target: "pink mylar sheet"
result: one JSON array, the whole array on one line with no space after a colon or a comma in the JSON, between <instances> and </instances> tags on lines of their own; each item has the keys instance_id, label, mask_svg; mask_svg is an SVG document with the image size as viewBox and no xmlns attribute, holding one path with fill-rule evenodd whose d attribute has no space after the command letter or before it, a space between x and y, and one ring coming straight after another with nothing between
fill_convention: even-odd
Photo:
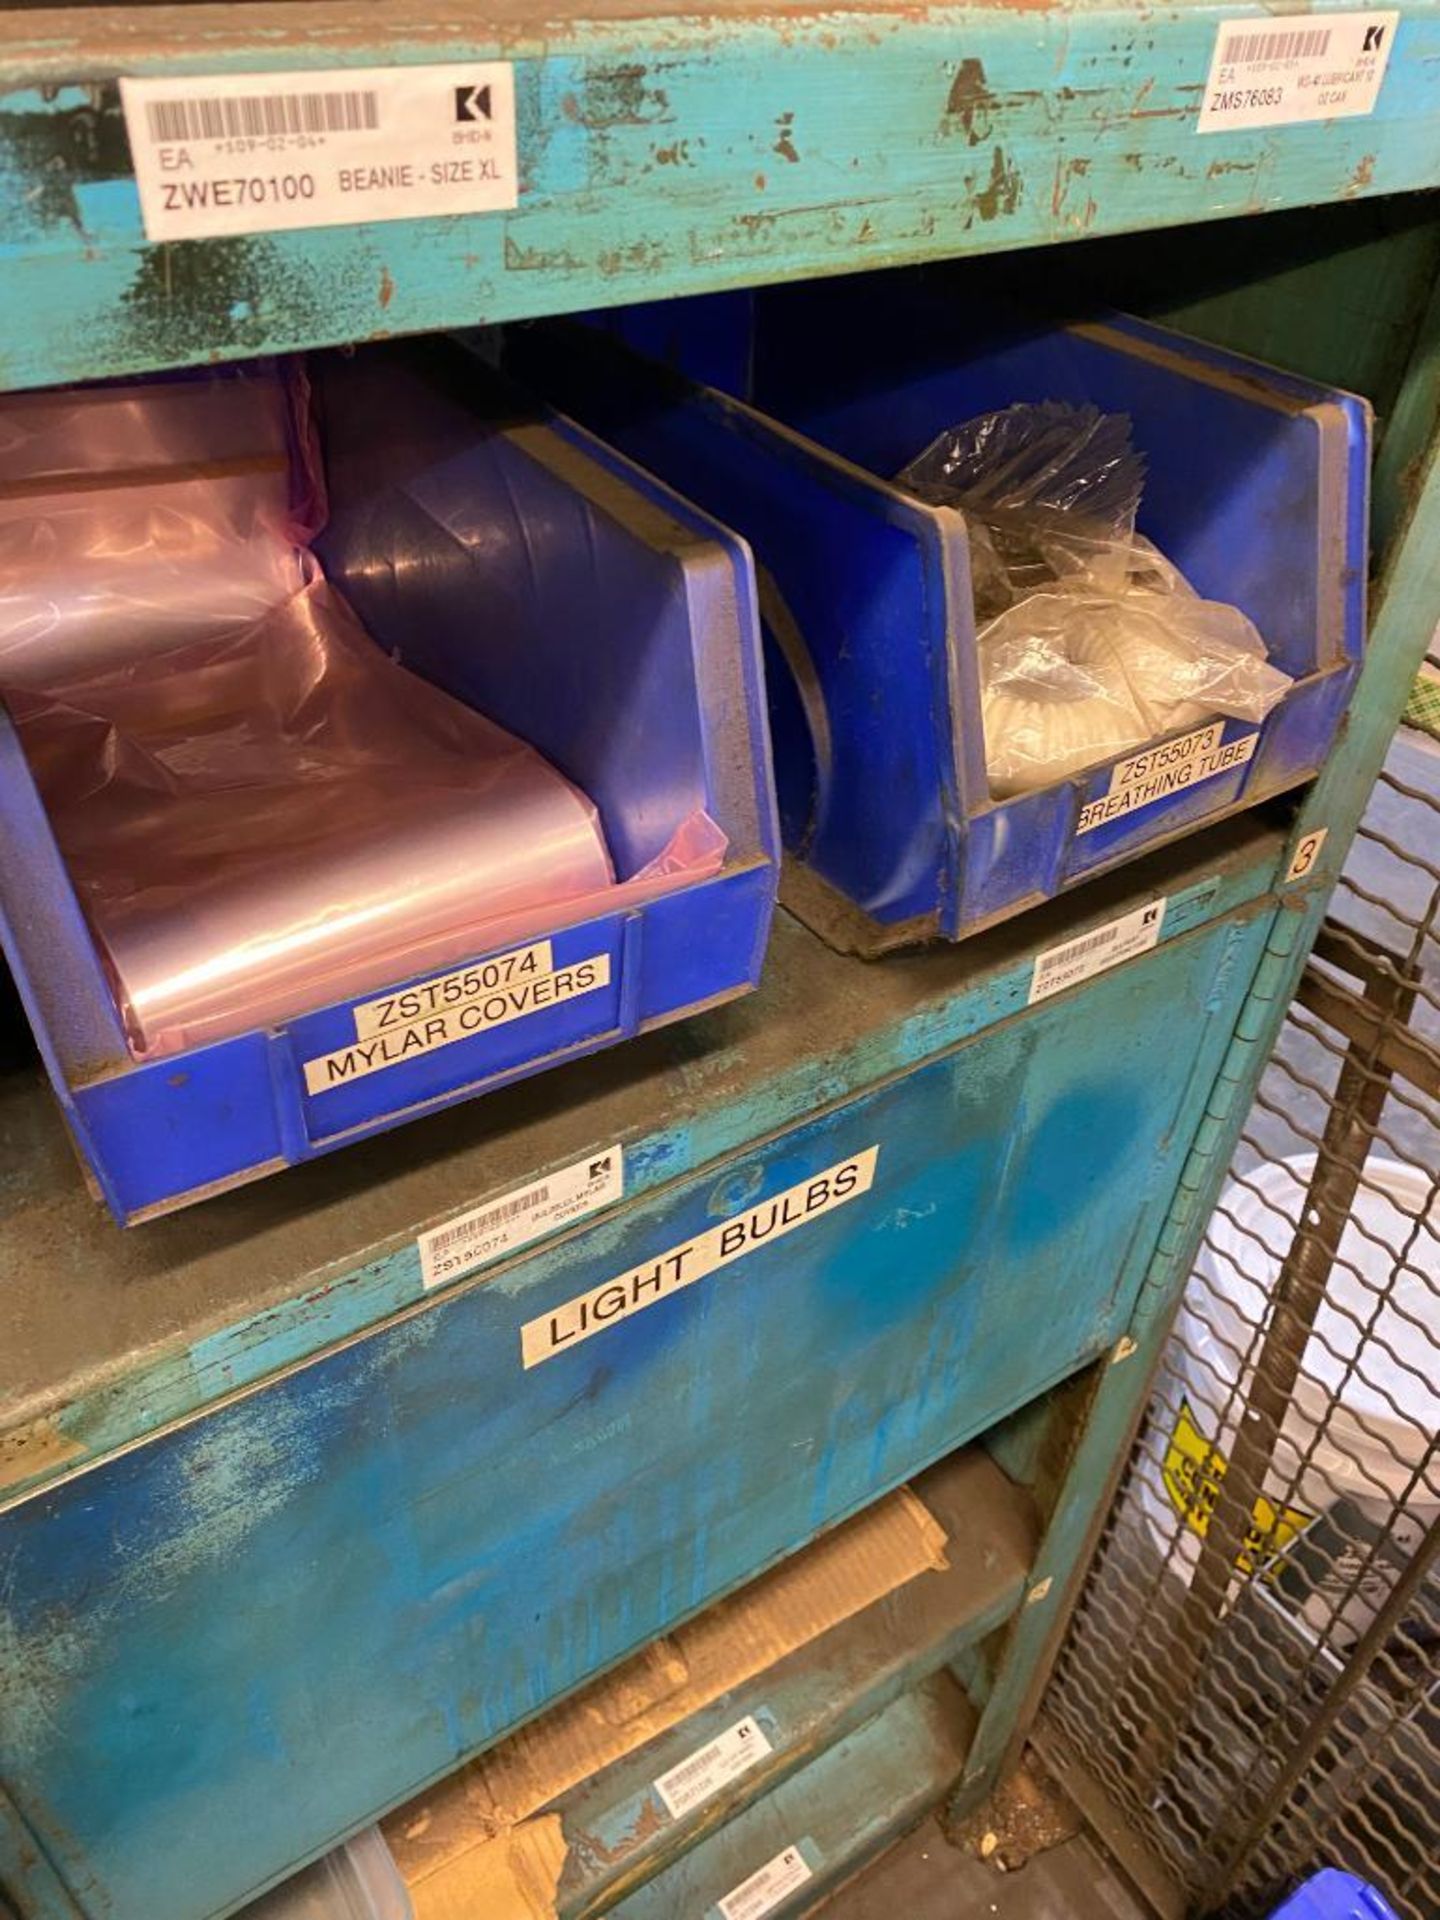
<instances>
[{"instance_id":1,"label":"pink mylar sheet","mask_svg":"<svg viewBox=\"0 0 1440 1920\"><path fill-rule=\"evenodd\" d=\"M617 886L596 807L535 749L383 654L298 540L313 487L291 464L285 383L273 376L188 387L183 383L67 397L52 418L31 404L25 432L0 424L0 683L68 869L111 974L134 1053L169 1054L442 968L590 913L630 905L720 868L726 837L702 812L680 823L661 856ZM218 444L221 457L199 474L185 469ZM100 401L88 439L85 401Z\"/></svg>"}]
</instances>

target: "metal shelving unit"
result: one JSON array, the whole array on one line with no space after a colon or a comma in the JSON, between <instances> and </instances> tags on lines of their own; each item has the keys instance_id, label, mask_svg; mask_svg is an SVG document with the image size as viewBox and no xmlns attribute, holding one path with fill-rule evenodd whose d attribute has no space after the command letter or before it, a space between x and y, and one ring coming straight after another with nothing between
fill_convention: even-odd
<instances>
[{"instance_id":1,"label":"metal shelving unit","mask_svg":"<svg viewBox=\"0 0 1440 1920\"><path fill-rule=\"evenodd\" d=\"M1406 9L1372 113L1212 135L1197 126L1219 32L1268 15L1208 7L754 7L675 14L635 4L374 9L292 0L287 4L18 11L0 42L0 382L29 387L885 265L1087 242L1029 262L1225 341L1361 387L1381 410L1370 650L1340 747L1306 793L1194 835L961 947L868 964L840 957L782 917L757 996L127 1234L94 1209L39 1077L23 1059L0 1083L4 1412L0 1419L0 1618L9 1698L0 1728L0 1893L25 1920L211 1920L413 1794L563 1694L960 1446L983 1445L991 1511L953 1516L954 1552L1010 1555L955 1644L923 1622L859 1725L841 1712L796 1738L796 1793L848 1863L894 1827L866 1827L855 1779L889 1783L899 1813L956 1784L964 1802L984 1796L1029 1726L1194 1249L1440 605L1438 228L1415 195L1440 184L1440 9ZM513 62L519 177L513 210L147 243L117 81ZM542 1366L522 1367L521 1330L705 1229L879 1146L871 1188L813 1228ZM438 1291L423 1287L415 1235L618 1142L625 1201ZM661 1874L624 1912L703 1912L779 1817L767 1796L729 1826L653 1854ZM1027 1005L1036 954L1164 894L1159 948L1039 1006ZM943 1640L966 1686L925 1666ZM1226 228L1230 215L1320 209Z\"/></svg>"}]
</instances>

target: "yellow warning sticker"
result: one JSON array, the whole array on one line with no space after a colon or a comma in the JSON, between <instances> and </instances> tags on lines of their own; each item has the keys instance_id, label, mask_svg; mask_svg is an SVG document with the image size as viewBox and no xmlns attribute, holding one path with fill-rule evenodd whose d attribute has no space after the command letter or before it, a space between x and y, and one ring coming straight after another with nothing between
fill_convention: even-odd
<instances>
[{"instance_id":1,"label":"yellow warning sticker","mask_svg":"<svg viewBox=\"0 0 1440 1920\"><path fill-rule=\"evenodd\" d=\"M1182 1397L1179 1413L1168 1442L1161 1476L1169 1499L1191 1530L1203 1539L1207 1532L1228 1463L1222 1451L1205 1438L1188 1400ZM1315 1516L1292 1506L1278 1506L1262 1495L1255 1502L1251 1527L1235 1563L1246 1575L1270 1566L1312 1523Z\"/></svg>"}]
</instances>

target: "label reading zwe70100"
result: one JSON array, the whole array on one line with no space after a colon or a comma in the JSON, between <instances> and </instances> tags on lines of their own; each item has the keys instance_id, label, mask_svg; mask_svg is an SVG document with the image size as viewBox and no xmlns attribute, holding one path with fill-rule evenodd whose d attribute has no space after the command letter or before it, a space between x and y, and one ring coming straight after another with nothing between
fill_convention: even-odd
<instances>
[{"instance_id":1,"label":"label reading zwe70100","mask_svg":"<svg viewBox=\"0 0 1440 1920\"><path fill-rule=\"evenodd\" d=\"M715 1904L725 1920L760 1920L775 1909L786 1896L812 1878L812 1870L796 1847L790 1845Z\"/></svg>"},{"instance_id":2,"label":"label reading zwe70100","mask_svg":"<svg viewBox=\"0 0 1440 1920\"><path fill-rule=\"evenodd\" d=\"M120 90L147 240L166 241L510 209L518 197L513 70L508 63L476 62L428 66L120 79Z\"/></svg>"},{"instance_id":3,"label":"label reading zwe70100","mask_svg":"<svg viewBox=\"0 0 1440 1920\"><path fill-rule=\"evenodd\" d=\"M1224 721L1218 721L1124 759L1112 769L1107 792L1081 807L1075 832L1082 836L1118 817L1134 813L1174 793L1182 791L1250 762L1260 738L1258 729L1224 743Z\"/></svg>"},{"instance_id":4,"label":"label reading zwe70100","mask_svg":"<svg viewBox=\"0 0 1440 1920\"><path fill-rule=\"evenodd\" d=\"M1034 963L1027 1004L1035 1004L1156 946L1160 937L1166 903L1162 897L1097 929L1039 953Z\"/></svg>"},{"instance_id":5,"label":"label reading zwe70100","mask_svg":"<svg viewBox=\"0 0 1440 1920\"><path fill-rule=\"evenodd\" d=\"M1396 11L1268 15L1221 21L1197 125L1201 134L1367 115L1375 108L1400 16Z\"/></svg>"},{"instance_id":6,"label":"label reading zwe70100","mask_svg":"<svg viewBox=\"0 0 1440 1920\"><path fill-rule=\"evenodd\" d=\"M708 1743L689 1759L654 1780L656 1791L672 1818L678 1818L705 1801L772 1751L770 1743L755 1719L749 1715Z\"/></svg>"},{"instance_id":7,"label":"label reading zwe70100","mask_svg":"<svg viewBox=\"0 0 1440 1920\"><path fill-rule=\"evenodd\" d=\"M643 1310L867 1192L873 1182L879 1147L875 1146L835 1164L635 1268L525 1324L521 1330L523 1368L529 1369L575 1346L617 1322Z\"/></svg>"},{"instance_id":8,"label":"label reading zwe70100","mask_svg":"<svg viewBox=\"0 0 1440 1920\"><path fill-rule=\"evenodd\" d=\"M620 1199L623 1193L623 1153L618 1144L521 1188L516 1189L421 1235L417 1239L423 1285L428 1289L450 1282L488 1262Z\"/></svg>"},{"instance_id":9,"label":"label reading zwe70100","mask_svg":"<svg viewBox=\"0 0 1440 1920\"><path fill-rule=\"evenodd\" d=\"M602 952L546 973L517 976L509 983L401 1023L382 1025L353 1043L303 1063L307 1092L315 1096L415 1057L609 986L611 977L610 955ZM364 1008L367 1020L376 1018L375 1009L393 1005L394 1001L375 1001Z\"/></svg>"}]
</instances>

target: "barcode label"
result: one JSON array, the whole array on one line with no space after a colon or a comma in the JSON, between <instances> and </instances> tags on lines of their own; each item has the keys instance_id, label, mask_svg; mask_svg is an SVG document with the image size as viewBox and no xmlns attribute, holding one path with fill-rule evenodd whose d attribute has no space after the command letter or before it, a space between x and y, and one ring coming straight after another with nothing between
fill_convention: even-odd
<instances>
[{"instance_id":1,"label":"barcode label","mask_svg":"<svg viewBox=\"0 0 1440 1920\"><path fill-rule=\"evenodd\" d=\"M792 1892L813 1878L813 1871L796 1846L789 1846L715 1904L725 1920L761 1920L775 1909Z\"/></svg>"},{"instance_id":2,"label":"barcode label","mask_svg":"<svg viewBox=\"0 0 1440 1920\"><path fill-rule=\"evenodd\" d=\"M427 1289L442 1285L619 1199L623 1193L623 1152L618 1143L418 1236L422 1283Z\"/></svg>"},{"instance_id":3,"label":"barcode label","mask_svg":"<svg viewBox=\"0 0 1440 1920\"><path fill-rule=\"evenodd\" d=\"M1087 937L1081 938L1068 945L1065 950L1066 961L1071 963L1113 945L1118 937L1118 927L1113 924Z\"/></svg>"},{"instance_id":4,"label":"barcode label","mask_svg":"<svg viewBox=\"0 0 1440 1920\"><path fill-rule=\"evenodd\" d=\"M507 1223L545 1204L550 1198L550 1185L544 1184L506 1202L484 1210L463 1224L436 1231L430 1239L432 1254L440 1255L470 1239L484 1236L494 1228Z\"/></svg>"},{"instance_id":5,"label":"barcode label","mask_svg":"<svg viewBox=\"0 0 1440 1920\"><path fill-rule=\"evenodd\" d=\"M1210 70L1197 121L1197 132L1207 134L1370 114L1375 108L1399 19L1398 11L1284 16L1223 21L1217 27Z\"/></svg>"},{"instance_id":6,"label":"barcode label","mask_svg":"<svg viewBox=\"0 0 1440 1920\"><path fill-rule=\"evenodd\" d=\"M152 142L171 144L193 141L372 131L380 127L378 94L372 89L343 91L184 98L145 102L145 119Z\"/></svg>"},{"instance_id":7,"label":"barcode label","mask_svg":"<svg viewBox=\"0 0 1440 1920\"><path fill-rule=\"evenodd\" d=\"M755 1718L747 1716L704 1746L687 1761L655 1779L655 1789L672 1818L678 1818L702 1803L773 1750Z\"/></svg>"},{"instance_id":8,"label":"barcode label","mask_svg":"<svg viewBox=\"0 0 1440 1920\"><path fill-rule=\"evenodd\" d=\"M505 210L517 204L518 184L513 68L507 63L483 62L427 66L120 79L120 92L147 240L168 241Z\"/></svg>"},{"instance_id":9,"label":"barcode label","mask_svg":"<svg viewBox=\"0 0 1440 1920\"><path fill-rule=\"evenodd\" d=\"M1035 1004L1157 945L1163 923L1165 904L1163 897L1097 929L1042 952L1035 958L1027 1004Z\"/></svg>"},{"instance_id":10,"label":"barcode label","mask_svg":"<svg viewBox=\"0 0 1440 1920\"><path fill-rule=\"evenodd\" d=\"M1225 40L1221 57L1224 64L1231 65L1239 63L1323 56L1328 50L1331 36L1329 29L1309 29L1296 32L1265 32L1229 35Z\"/></svg>"}]
</instances>

